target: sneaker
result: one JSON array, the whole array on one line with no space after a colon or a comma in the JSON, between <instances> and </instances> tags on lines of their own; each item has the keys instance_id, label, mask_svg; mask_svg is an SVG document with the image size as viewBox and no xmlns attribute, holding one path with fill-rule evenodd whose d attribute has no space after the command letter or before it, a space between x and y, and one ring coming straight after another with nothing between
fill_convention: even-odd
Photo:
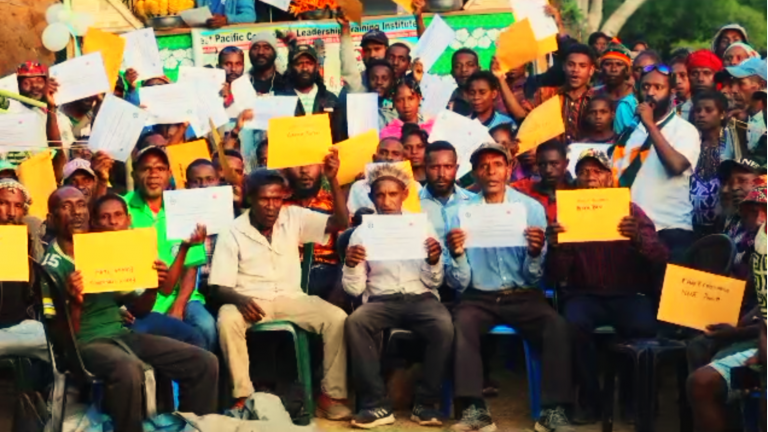
<instances>
[{"instance_id":1,"label":"sneaker","mask_svg":"<svg viewBox=\"0 0 768 432\"><path fill-rule=\"evenodd\" d=\"M371 409L363 409L355 415L351 422L351 426L364 429L371 429L380 426L393 424L395 421L394 415L391 409L387 408L373 408Z\"/></svg>"},{"instance_id":2,"label":"sneaker","mask_svg":"<svg viewBox=\"0 0 768 432\"><path fill-rule=\"evenodd\" d=\"M443 422L442 419L443 417L441 412L435 409L424 406L425 405L416 404L412 411L411 420L422 426L441 426Z\"/></svg>"},{"instance_id":3,"label":"sneaker","mask_svg":"<svg viewBox=\"0 0 768 432\"><path fill-rule=\"evenodd\" d=\"M575 428L570 423L566 415L563 407L556 407L558 408L543 410L534 428L536 432L575 432Z\"/></svg>"},{"instance_id":4,"label":"sneaker","mask_svg":"<svg viewBox=\"0 0 768 432\"><path fill-rule=\"evenodd\" d=\"M352 411L348 408L346 399L334 399L324 393L318 398L316 413L318 417L324 417L329 420L335 421L346 420L352 417Z\"/></svg>"},{"instance_id":5,"label":"sneaker","mask_svg":"<svg viewBox=\"0 0 768 432\"><path fill-rule=\"evenodd\" d=\"M450 431L455 432L467 432L471 431L486 432L496 432L497 428L492 419L489 410L483 405L478 405L472 404L463 411L461 420L450 428Z\"/></svg>"}]
</instances>

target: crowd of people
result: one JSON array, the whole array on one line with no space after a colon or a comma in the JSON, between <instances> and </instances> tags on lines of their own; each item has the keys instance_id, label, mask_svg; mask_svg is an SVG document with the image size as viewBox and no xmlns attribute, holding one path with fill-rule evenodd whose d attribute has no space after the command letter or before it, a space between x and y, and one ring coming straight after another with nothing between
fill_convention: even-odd
<instances>
[{"instance_id":1,"label":"crowd of people","mask_svg":"<svg viewBox=\"0 0 768 432\"><path fill-rule=\"evenodd\" d=\"M381 373L381 332L394 328L410 329L423 343L425 365L410 418L422 426L440 426L446 421L439 408L443 379L453 379L457 419L451 431L497 431L485 398L490 386L484 336L497 324L511 325L541 356L541 415L534 428L540 432L566 432L598 420L601 408L594 329L612 325L619 338L653 338L662 330L656 316L666 264L682 264L693 243L708 235L725 234L737 248L730 276L748 282L738 326L714 323L706 332L688 332L690 373L688 387L697 431L729 431L727 408L737 394L731 390L731 370L749 364L759 367L765 393L766 249L766 63L751 46L745 28L730 24L717 31L711 49L675 51L665 58L642 42L629 48L616 39L596 32L585 45L567 36L556 10L551 10L560 27L554 66L538 76L526 67L504 71L497 60L483 66L477 53L464 47L452 54L452 75L458 87L445 108L481 122L495 141L480 144L470 155L471 175L457 179L459 158L449 141L428 141L435 120L421 114L423 68L404 43L391 43L385 33L372 29L360 41L365 70L358 71L349 22L341 16L341 61L345 89L337 96L324 86L315 49L289 40L289 66L283 74L276 67L278 43L275 33L256 33L247 52L233 46L220 51L217 66L227 72L221 99L228 108L237 98L229 84L246 75L259 95L298 95L295 115L328 113L334 144L348 139L346 100L349 93L378 93L380 141L373 157L374 169L351 184L340 184L337 175L343 162L332 148L322 164L269 170L267 131L243 128L254 112L245 109L222 131L224 152L188 164L183 186L189 189L231 185L235 221L216 236L200 226L183 241L167 240L163 192L182 186L172 175L167 147L195 139L187 123L146 128L127 162L84 147L104 95L57 105L57 84L45 65L30 61L17 68L20 94L46 104L46 109L26 107L45 118L47 139L56 151L52 164L60 186L48 197L46 221L29 216L30 194L16 170L34 151L5 151L0 162L0 225L28 225L30 258L42 264L56 283L48 288L65 297L85 368L105 382L104 406L118 432L141 431L143 363L180 385L179 410L203 415L219 411L217 393L220 369L227 369L235 408L254 392L246 333L253 325L282 319L323 338L321 393L316 403L322 416L368 429L396 421ZM83 294L83 275L75 268L73 235L154 227L157 233L157 286L129 293ZM629 187L632 209L616 228L625 241L558 243L558 236L569 229L558 220L556 191ZM36 295L30 282L0 282L0 353L49 360L45 330L35 311L57 315L49 291ZM401 215L410 192L416 192L429 221L425 260L367 261L365 214ZM490 248L469 247L459 216L460 208L518 202L525 210L525 246ZM516 132L532 110L555 96L560 99L565 133L523 153ZM138 82L135 70L127 69L114 94L140 106L137 88L171 83L165 76ZM302 246L314 244L307 292L301 289ZM568 149L575 142L607 145L574 154ZM557 305L545 296L545 287L559 291ZM422 31L422 2L413 4ZM241 3L228 1L226 17ZM410 161L412 173L395 162ZM355 406L347 400L353 388Z\"/></svg>"}]
</instances>

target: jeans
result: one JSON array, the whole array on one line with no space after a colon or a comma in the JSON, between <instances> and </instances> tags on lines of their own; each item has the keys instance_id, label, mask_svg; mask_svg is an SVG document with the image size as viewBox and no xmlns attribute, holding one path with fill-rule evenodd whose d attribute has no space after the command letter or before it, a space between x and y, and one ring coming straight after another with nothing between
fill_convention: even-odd
<instances>
[{"instance_id":1,"label":"jeans","mask_svg":"<svg viewBox=\"0 0 768 432\"><path fill-rule=\"evenodd\" d=\"M307 294L317 296L349 313L352 311L350 298L343 289L341 284L342 270L341 264L337 265L325 264L316 264L311 267Z\"/></svg>"},{"instance_id":2,"label":"jeans","mask_svg":"<svg viewBox=\"0 0 768 432\"><path fill-rule=\"evenodd\" d=\"M187 303L184 315L184 322L198 331L202 337L204 345L201 347L213 353L217 347L218 337L216 323L215 319L202 303L197 301L192 301Z\"/></svg>"},{"instance_id":3,"label":"jeans","mask_svg":"<svg viewBox=\"0 0 768 432\"><path fill-rule=\"evenodd\" d=\"M393 295L379 301L373 299L357 309L347 318L345 326L348 348L352 361L352 373L357 394L361 401L360 406L366 409L391 408L386 396L386 389L381 376L380 353L376 341L377 336L385 329L400 328L412 331L419 337L425 349L423 382L416 389L416 404L433 405L439 403L441 384L453 344L454 331L450 313L431 293L425 295Z\"/></svg>"},{"instance_id":4,"label":"jeans","mask_svg":"<svg viewBox=\"0 0 768 432\"><path fill-rule=\"evenodd\" d=\"M182 342L201 348L205 349L206 346L205 341L201 333L190 325L177 319L161 313L152 312L141 318L137 318L130 327L134 332L170 338Z\"/></svg>"},{"instance_id":5,"label":"jeans","mask_svg":"<svg viewBox=\"0 0 768 432\"><path fill-rule=\"evenodd\" d=\"M27 319L15 325L3 328L0 328L0 356L14 356L36 358L48 362L50 362L46 336L43 325L41 322L35 320Z\"/></svg>"},{"instance_id":6,"label":"jeans","mask_svg":"<svg viewBox=\"0 0 768 432\"><path fill-rule=\"evenodd\" d=\"M625 295L602 296L583 294L578 294L566 299L564 311L565 318L574 327L573 342L573 355L582 398L581 402L588 409L595 413L599 411L600 391L596 349L594 343L593 333L596 328L608 325L613 326L618 335L624 338L653 337L656 331L656 311L651 300L644 296L630 294Z\"/></svg>"},{"instance_id":7,"label":"jeans","mask_svg":"<svg viewBox=\"0 0 768 432\"><path fill-rule=\"evenodd\" d=\"M119 337L133 352L135 356L131 355L110 339L99 339L80 346L80 351L85 367L97 377L105 381L104 404L107 412L112 418L115 432L143 432L142 422L143 414L143 386L144 374L141 361L151 366L157 375L173 380L179 384L179 411L203 415L215 413L217 404L218 374L218 359L212 354L202 349L168 338L131 332Z\"/></svg>"},{"instance_id":8,"label":"jeans","mask_svg":"<svg viewBox=\"0 0 768 432\"><path fill-rule=\"evenodd\" d=\"M696 240L696 234L692 231L680 229L665 229L658 232L658 236L668 249L670 254L669 262L673 264L682 264L686 253L688 249Z\"/></svg>"}]
</instances>

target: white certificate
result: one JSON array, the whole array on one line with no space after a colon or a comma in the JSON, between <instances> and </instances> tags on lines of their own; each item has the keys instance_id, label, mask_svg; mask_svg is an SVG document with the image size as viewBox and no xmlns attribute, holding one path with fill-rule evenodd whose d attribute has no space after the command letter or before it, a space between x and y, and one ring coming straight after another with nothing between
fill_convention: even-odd
<instances>
[{"instance_id":1,"label":"white certificate","mask_svg":"<svg viewBox=\"0 0 768 432\"><path fill-rule=\"evenodd\" d=\"M357 229L361 229L362 241L365 248L367 261L377 261L427 259L427 252L425 244L428 236L427 225L427 213L417 213L415 214L389 215L364 215L362 225Z\"/></svg>"},{"instance_id":2,"label":"white certificate","mask_svg":"<svg viewBox=\"0 0 768 432\"><path fill-rule=\"evenodd\" d=\"M190 27L201 27L205 25L207 21L213 17L208 6L196 8L185 10L180 12L180 16L185 23Z\"/></svg>"},{"instance_id":3,"label":"white certificate","mask_svg":"<svg viewBox=\"0 0 768 432\"><path fill-rule=\"evenodd\" d=\"M122 70L133 68L138 74L138 80L146 80L151 78L164 76L163 64L158 47L153 28L145 28L120 35L126 40L126 45L123 57Z\"/></svg>"},{"instance_id":4,"label":"white certificate","mask_svg":"<svg viewBox=\"0 0 768 432\"><path fill-rule=\"evenodd\" d=\"M178 82L192 82L213 87L217 93L220 92L226 80L226 71L223 69L202 67L186 66L179 66Z\"/></svg>"},{"instance_id":5,"label":"white certificate","mask_svg":"<svg viewBox=\"0 0 768 432\"><path fill-rule=\"evenodd\" d=\"M189 238L195 229L197 224L202 224L206 226L208 235L220 234L234 220L233 193L231 185L206 188L176 190L172 191L164 191L163 195L166 217L167 240L183 240Z\"/></svg>"},{"instance_id":6,"label":"white certificate","mask_svg":"<svg viewBox=\"0 0 768 432\"><path fill-rule=\"evenodd\" d=\"M298 96L266 96L264 97L258 97L253 100L250 108L253 112L253 119L244 123L243 129L267 130L269 120L273 118L290 117L294 117L298 100Z\"/></svg>"},{"instance_id":7,"label":"white certificate","mask_svg":"<svg viewBox=\"0 0 768 432\"><path fill-rule=\"evenodd\" d=\"M429 74L424 74L420 85L422 92L423 98L420 109L423 116L427 119L436 118L446 108L451 97L457 86L455 80L449 74L444 80L441 76Z\"/></svg>"},{"instance_id":8,"label":"white certificate","mask_svg":"<svg viewBox=\"0 0 768 432\"><path fill-rule=\"evenodd\" d=\"M162 124L174 124L188 122L196 124L198 122L197 97L197 92L193 84L187 83L177 83L173 84L160 85L148 87L143 87L139 89L139 96L141 103L150 114L147 125Z\"/></svg>"},{"instance_id":9,"label":"white certificate","mask_svg":"<svg viewBox=\"0 0 768 432\"><path fill-rule=\"evenodd\" d=\"M527 214L525 206L521 203L505 203L499 204L468 205L460 208L459 213L461 229L465 231L467 237L465 243L465 248L490 248L524 246L528 244L524 236L524 231L527 227Z\"/></svg>"},{"instance_id":10,"label":"white certificate","mask_svg":"<svg viewBox=\"0 0 768 432\"><path fill-rule=\"evenodd\" d=\"M510 0L510 4L516 21L520 21L527 18L530 22L536 41L541 40L556 34L559 32L556 22L553 17L547 15L544 8L548 4L548 0Z\"/></svg>"},{"instance_id":11,"label":"white certificate","mask_svg":"<svg viewBox=\"0 0 768 432\"><path fill-rule=\"evenodd\" d=\"M131 152L139 137L149 116L149 113L120 98L108 93L105 98L94 121L92 131L88 142L89 148L95 151L103 150L116 160L126 161L130 156Z\"/></svg>"},{"instance_id":12,"label":"white certificate","mask_svg":"<svg viewBox=\"0 0 768 432\"><path fill-rule=\"evenodd\" d=\"M611 144L582 143L581 143L573 143L568 146L568 154L567 154L569 163L568 166L568 170L575 179L576 173L575 169L578 159L582 152L586 150L592 149L601 151L606 152L611 146Z\"/></svg>"},{"instance_id":13,"label":"white certificate","mask_svg":"<svg viewBox=\"0 0 768 432\"><path fill-rule=\"evenodd\" d=\"M111 86L106 73L101 52L96 52L91 54L80 56L55 65L50 68L50 76L55 78L59 86L55 96L56 103L60 105L104 93L110 92Z\"/></svg>"},{"instance_id":14,"label":"white certificate","mask_svg":"<svg viewBox=\"0 0 768 432\"><path fill-rule=\"evenodd\" d=\"M46 133L46 118L36 112L28 111L25 113L1 114L0 119L0 151L13 151L36 150L47 148Z\"/></svg>"},{"instance_id":15,"label":"white certificate","mask_svg":"<svg viewBox=\"0 0 768 432\"><path fill-rule=\"evenodd\" d=\"M230 91L233 96L234 101L227 110L228 113L231 118L237 118L241 112L247 109L252 109L255 105L258 97L253 85L250 81L249 74L245 72L245 74L231 83L230 87Z\"/></svg>"},{"instance_id":16,"label":"white certificate","mask_svg":"<svg viewBox=\"0 0 768 432\"><path fill-rule=\"evenodd\" d=\"M262 0L262 2L273 6L277 8L287 12L289 9L291 1L289 0Z\"/></svg>"},{"instance_id":17,"label":"white certificate","mask_svg":"<svg viewBox=\"0 0 768 432\"><path fill-rule=\"evenodd\" d=\"M350 138L366 132L372 129L379 131L378 112L378 99L379 95L376 93L349 93L347 96L347 112L348 134Z\"/></svg>"},{"instance_id":18,"label":"white certificate","mask_svg":"<svg viewBox=\"0 0 768 432\"><path fill-rule=\"evenodd\" d=\"M483 143L491 142L495 142L488 132L488 129L484 126L476 119L469 119L469 118L448 110L443 110L436 118L433 128L428 140L431 143L438 141L448 141L456 148L459 165L456 178L460 178L471 171L470 157L473 151Z\"/></svg>"},{"instance_id":19,"label":"white certificate","mask_svg":"<svg viewBox=\"0 0 768 432\"><path fill-rule=\"evenodd\" d=\"M420 38L411 56L414 59L419 58L423 65L425 74L428 72L442 54L455 39L455 32L440 16L436 14L424 33Z\"/></svg>"}]
</instances>

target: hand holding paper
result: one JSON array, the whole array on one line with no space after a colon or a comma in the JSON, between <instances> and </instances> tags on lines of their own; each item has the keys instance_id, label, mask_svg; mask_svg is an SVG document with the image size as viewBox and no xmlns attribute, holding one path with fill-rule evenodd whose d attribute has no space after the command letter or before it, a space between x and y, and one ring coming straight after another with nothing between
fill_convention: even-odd
<instances>
[{"instance_id":1,"label":"hand holding paper","mask_svg":"<svg viewBox=\"0 0 768 432\"><path fill-rule=\"evenodd\" d=\"M466 235L465 248L493 248L527 246L527 242L524 235L527 224L527 213L525 205L518 203L502 204L470 205L460 209L459 214L461 228Z\"/></svg>"},{"instance_id":2,"label":"hand holding paper","mask_svg":"<svg viewBox=\"0 0 768 432\"><path fill-rule=\"evenodd\" d=\"M213 17L208 6L196 8L181 11L180 16L185 23L190 27L204 27L207 21Z\"/></svg>"},{"instance_id":3,"label":"hand holding paper","mask_svg":"<svg viewBox=\"0 0 768 432\"><path fill-rule=\"evenodd\" d=\"M56 102L60 105L111 91L112 87L107 76L103 58L100 51L80 56L55 65L50 68L50 77L55 78L59 86L56 95Z\"/></svg>"},{"instance_id":4,"label":"hand holding paper","mask_svg":"<svg viewBox=\"0 0 768 432\"><path fill-rule=\"evenodd\" d=\"M230 223L234 220L233 201L233 191L232 186L221 186L216 187L167 191L162 194L166 213L167 240L186 240L190 237L190 233L194 232L198 224L205 225L208 235L214 235L219 233Z\"/></svg>"},{"instance_id":5,"label":"hand holding paper","mask_svg":"<svg viewBox=\"0 0 768 432\"><path fill-rule=\"evenodd\" d=\"M378 144L378 133L374 130L369 130L368 132L361 134L335 145L338 150L338 155L340 162L339 172L337 178L340 185L344 185L353 182L360 173L365 171L366 165L370 163L372 156L376 151Z\"/></svg>"},{"instance_id":6,"label":"hand holding paper","mask_svg":"<svg viewBox=\"0 0 768 432\"><path fill-rule=\"evenodd\" d=\"M129 157L149 117L149 113L111 94L107 94L94 121L93 128L88 143L92 151L103 150L117 160L126 161Z\"/></svg>"},{"instance_id":7,"label":"hand holding paper","mask_svg":"<svg viewBox=\"0 0 768 432\"><path fill-rule=\"evenodd\" d=\"M557 221L564 226L567 231L558 235L558 243L564 243L625 240L628 239L620 234L618 228L623 218L630 215L630 199L629 188L604 188L600 189L556 190L557 214Z\"/></svg>"},{"instance_id":8,"label":"hand holding paper","mask_svg":"<svg viewBox=\"0 0 768 432\"><path fill-rule=\"evenodd\" d=\"M428 256L425 244L428 235L427 226L427 215L423 213L417 214L389 215L363 215L363 223L360 228L368 261L406 260L416 259L424 259Z\"/></svg>"},{"instance_id":9,"label":"hand holding paper","mask_svg":"<svg viewBox=\"0 0 768 432\"><path fill-rule=\"evenodd\" d=\"M429 72L431 68L455 38L455 32L437 13L419 40L411 56L413 59L420 59L423 65L425 73Z\"/></svg>"},{"instance_id":10,"label":"hand holding paper","mask_svg":"<svg viewBox=\"0 0 768 432\"><path fill-rule=\"evenodd\" d=\"M565 127L562 116L562 108L559 94L555 95L530 112L523 122L518 131L517 136L519 143L518 155L519 154L535 148L540 144L550 139L555 138L565 133Z\"/></svg>"},{"instance_id":11,"label":"hand holding paper","mask_svg":"<svg viewBox=\"0 0 768 432\"><path fill-rule=\"evenodd\" d=\"M166 149L170 163L171 172L176 182L176 189L185 189L187 180L186 177L186 168L194 161L198 159L203 159L210 160L210 155L207 143L203 138L197 141L167 146Z\"/></svg>"},{"instance_id":12,"label":"hand holding paper","mask_svg":"<svg viewBox=\"0 0 768 432\"><path fill-rule=\"evenodd\" d=\"M83 54L89 54L97 52L101 53L104 63L105 68L110 85L110 91L113 91L118 78L126 44L126 40L115 34L100 30L94 27L90 27L84 37L83 48Z\"/></svg>"},{"instance_id":13,"label":"hand holding paper","mask_svg":"<svg viewBox=\"0 0 768 432\"><path fill-rule=\"evenodd\" d=\"M268 132L269 139L268 154L268 168L273 169L278 169L322 163L332 143L330 124L328 114L317 114L308 116L275 118L269 119Z\"/></svg>"},{"instance_id":14,"label":"hand holding paper","mask_svg":"<svg viewBox=\"0 0 768 432\"><path fill-rule=\"evenodd\" d=\"M123 62L122 69L133 68L139 75L139 80L146 80L150 78L164 76L163 64L158 47L153 28L145 28L120 35L127 41L123 58Z\"/></svg>"},{"instance_id":15,"label":"hand holding paper","mask_svg":"<svg viewBox=\"0 0 768 432\"><path fill-rule=\"evenodd\" d=\"M29 239L28 230L26 225L4 225L0 227L0 248L3 252L3 258L0 262L0 281L10 281L29 282L29 254L28 243Z\"/></svg>"}]
</instances>

